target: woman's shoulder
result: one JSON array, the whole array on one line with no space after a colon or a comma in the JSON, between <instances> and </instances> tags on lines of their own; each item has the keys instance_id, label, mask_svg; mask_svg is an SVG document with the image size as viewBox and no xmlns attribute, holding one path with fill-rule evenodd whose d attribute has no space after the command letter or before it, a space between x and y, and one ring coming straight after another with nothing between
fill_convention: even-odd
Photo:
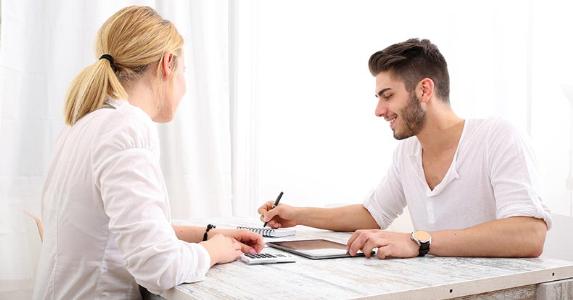
<instances>
[{"instance_id":1,"label":"woman's shoulder","mask_svg":"<svg viewBox=\"0 0 573 300\"><path fill-rule=\"evenodd\" d=\"M139 108L130 104L124 100L114 100L112 103L110 100L110 107L106 108L102 108L102 113L100 117L98 135L99 144L107 144L113 146L118 150L122 150L132 148L147 148L154 151L158 149L158 138L155 124L147 114Z\"/></svg>"}]
</instances>

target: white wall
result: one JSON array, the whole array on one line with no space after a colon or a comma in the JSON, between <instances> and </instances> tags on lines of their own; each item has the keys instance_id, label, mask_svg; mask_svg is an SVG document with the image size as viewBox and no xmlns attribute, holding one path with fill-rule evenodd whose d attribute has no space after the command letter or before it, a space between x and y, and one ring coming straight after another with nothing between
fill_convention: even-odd
<instances>
[{"instance_id":1,"label":"white wall","mask_svg":"<svg viewBox=\"0 0 573 300\"><path fill-rule=\"evenodd\" d=\"M253 79L256 106L259 201L273 199L280 190L286 192L283 201L297 205L329 205L361 201L384 175L396 144L386 123L374 116L374 80L367 70L367 60L372 53L394 43L413 37L428 38L438 45L448 62L451 80L451 99L453 108L464 118L501 116L529 135L538 157L544 200L555 213L569 214L569 192L565 185L568 170L569 120L569 107L561 89L561 83L573 83L571 75L573 44L568 37L573 20L566 15L572 6L566 1L485 1L475 2L443 1L431 6L425 1L392 2L384 1L254 1L252 40L247 42L257 50Z\"/></svg>"}]
</instances>

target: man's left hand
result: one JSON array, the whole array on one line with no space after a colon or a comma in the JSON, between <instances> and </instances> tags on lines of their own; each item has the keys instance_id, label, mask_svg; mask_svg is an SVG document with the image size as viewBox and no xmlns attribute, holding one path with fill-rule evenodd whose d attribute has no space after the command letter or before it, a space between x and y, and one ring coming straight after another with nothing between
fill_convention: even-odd
<instances>
[{"instance_id":1,"label":"man's left hand","mask_svg":"<svg viewBox=\"0 0 573 300\"><path fill-rule=\"evenodd\" d=\"M355 231L347 242L348 252L354 256L360 250L364 253L366 257L371 257L373 249L377 248L376 256L381 259L390 258L406 258L419 256L419 246L410 237L410 233L403 233L386 231L378 229L372 229L370 230L359 230Z\"/></svg>"}]
</instances>

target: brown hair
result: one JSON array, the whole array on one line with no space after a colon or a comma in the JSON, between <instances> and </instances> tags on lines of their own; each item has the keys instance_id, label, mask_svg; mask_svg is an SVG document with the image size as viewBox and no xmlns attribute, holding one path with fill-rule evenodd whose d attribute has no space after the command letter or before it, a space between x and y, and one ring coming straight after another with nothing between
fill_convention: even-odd
<instances>
[{"instance_id":1,"label":"brown hair","mask_svg":"<svg viewBox=\"0 0 573 300\"><path fill-rule=\"evenodd\" d=\"M83 69L71 83L66 100L65 111L65 120L68 125L72 125L85 115L102 107L106 99L110 97L127 99L127 94L124 85L140 77L151 63L158 63L157 73L159 72L164 53L180 54L183 43L183 39L172 23L164 19L152 8L145 6L129 6L118 11L105 22L99 30L96 39L96 57L99 58L95 63Z\"/></svg>"},{"instance_id":2,"label":"brown hair","mask_svg":"<svg viewBox=\"0 0 573 300\"><path fill-rule=\"evenodd\" d=\"M369 60L369 68L372 75L375 76L382 72L389 71L404 81L406 88L409 92L413 91L417 83L424 78L429 78L433 80L436 87L436 95L444 101L449 104L449 75L446 61L436 46L426 39L408 39L407 41L391 45L384 49L373 54Z\"/></svg>"}]
</instances>

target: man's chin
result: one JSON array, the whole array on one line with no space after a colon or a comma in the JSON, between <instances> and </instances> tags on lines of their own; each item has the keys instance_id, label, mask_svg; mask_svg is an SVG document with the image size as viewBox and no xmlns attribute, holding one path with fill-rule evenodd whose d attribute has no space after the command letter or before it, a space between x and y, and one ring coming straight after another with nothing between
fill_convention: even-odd
<instances>
[{"instance_id":1,"label":"man's chin","mask_svg":"<svg viewBox=\"0 0 573 300\"><path fill-rule=\"evenodd\" d=\"M402 133L395 130L393 130L393 137L397 140L402 140L410 137L414 135L412 134L406 133Z\"/></svg>"}]
</instances>

